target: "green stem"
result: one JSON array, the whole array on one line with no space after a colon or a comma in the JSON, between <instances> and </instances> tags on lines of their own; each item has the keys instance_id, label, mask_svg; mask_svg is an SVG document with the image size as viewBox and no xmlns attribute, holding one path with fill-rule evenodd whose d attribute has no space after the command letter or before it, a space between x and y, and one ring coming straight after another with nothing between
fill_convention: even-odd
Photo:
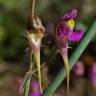
<instances>
[{"instance_id":1,"label":"green stem","mask_svg":"<svg viewBox=\"0 0 96 96\"><path fill-rule=\"evenodd\" d=\"M30 63L29 70L25 77L22 87L21 91L23 88L23 96L28 96L29 94L29 90L31 81L32 73L31 75L32 71L33 63L33 58L34 60L32 53L32 49L30 49L30 62L29 60ZM31 16L34 17L34 12L35 4L35 0L31 0L31 9L30 12L31 10L30 14L31 12L30 17L31 19Z\"/></svg>"},{"instance_id":2,"label":"green stem","mask_svg":"<svg viewBox=\"0 0 96 96\"><path fill-rule=\"evenodd\" d=\"M32 4L31 7L32 5L31 12L31 16L34 17L34 13L35 5L35 0L32 0Z\"/></svg>"},{"instance_id":3,"label":"green stem","mask_svg":"<svg viewBox=\"0 0 96 96\"><path fill-rule=\"evenodd\" d=\"M23 96L29 96L29 91L31 79L31 77L29 77L26 82L26 83L24 87L24 91Z\"/></svg>"},{"instance_id":4,"label":"green stem","mask_svg":"<svg viewBox=\"0 0 96 96\"><path fill-rule=\"evenodd\" d=\"M28 96L29 95L29 91L30 85L32 74L31 75L32 71L33 62L32 64L34 57L33 59L32 52L31 50L30 55L30 63L29 72L26 74L27 78L27 79L23 81L25 81L24 88L23 96Z\"/></svg>"},{"instance_id":5,"label":"green stem","mask_svg":"<svg viewBox=\"0 0 96 96\"><path fill-rule=\"evenodd\" d=\"M34 60L34 58L31 50L30 55L30 63L29 70L30 74L32 71Z\"/></svg>"},{"instance_id":6,"label":"green stem","mask_svg":"<svg viewBox=\"0 0 96 96\"><path fill-rule=\"evenodd\" d=\"M70 69L71 70L75 64L76 62L79 58L89 43L95 34L96 32L96 20L95 20L90 28L86 33L81 41L74 52L73 53L69 59ZM42 96L52 96L52 95L56 90L65 78L66 76L66 72L64 68L62 68L59 73L58 73L56 77L51 83L48 88L44 91L44 95Z\"/></svg>"}]
</instances>

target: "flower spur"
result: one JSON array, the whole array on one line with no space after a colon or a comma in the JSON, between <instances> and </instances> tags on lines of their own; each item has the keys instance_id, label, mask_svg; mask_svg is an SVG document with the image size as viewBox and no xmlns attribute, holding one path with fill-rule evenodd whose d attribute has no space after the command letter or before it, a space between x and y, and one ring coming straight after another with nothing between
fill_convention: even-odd
<instances>
[{"instance_id":1,"label":"flower spur","mask_svg":"<svg viewBox=\"0 0 96 96\"><path fill-rule=\"evenodd\" d=\"M66 71L67 77L67 92L68 96L69 96L69 76L70 78L69 74L70 68L68 61L68 45L69 41L77 41L78 42L81 38L83 36L83 32L80 30L78 30L74 31L74 23L75 25L74 19L76 18L77 14L77 10L75 9L73 9L67 13L62 17L58 20L55 26L55 35L56 41L59 51L61 55L62 56Z\"/></svg>"}]
</instances>

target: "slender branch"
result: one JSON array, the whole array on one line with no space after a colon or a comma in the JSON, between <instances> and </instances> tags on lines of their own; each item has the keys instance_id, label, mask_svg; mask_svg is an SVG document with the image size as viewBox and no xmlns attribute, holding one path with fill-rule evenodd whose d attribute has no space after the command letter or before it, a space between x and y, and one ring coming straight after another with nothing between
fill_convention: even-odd
<instances>
[{"instance_id":1,"label":"slender branch","mask_svg":"<svg viewBox=\"0 0 96 96\"><path fill-rule=\"evenodd\" d=\"M80 43L77 47L76 49L73 53L69 59L70 69L71 70L75 64L78 59L81 55L91 40L96 33L96 20L95 20L90 28L86 33ZM53 80L49 86L44 92L43 96L52 96L52 95L56 90L58 87L62 82L65 78L66 77L66 73L64 68L63 67L57 75L55 79Z\"/></svg>"}]
</instances>

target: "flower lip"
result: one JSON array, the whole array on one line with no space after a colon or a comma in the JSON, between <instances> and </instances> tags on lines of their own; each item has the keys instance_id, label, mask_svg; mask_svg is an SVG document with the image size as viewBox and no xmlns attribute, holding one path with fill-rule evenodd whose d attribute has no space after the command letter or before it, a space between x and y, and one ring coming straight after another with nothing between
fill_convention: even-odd
<instances>
[{"instance_id":1,"label":"flower lip","mask_svg":"<svg viewBox=\"0 0 96 96\"><path fill-rule=\"evenodd\" d=\"M75 31L71 33L70 32L68 39L69 37L69 41L72 41L79 42L82 37L83 37L83 33L85 33L81 30L77 30Z\"/></svg>"},{"instance_id":2,"label":"flower lip","mask_svg":"<svg viewBox=\"0 0 96 96\"><path fill-rule=\"evenodd\" d=\"M72 9L72 10L68 12L62 17L61 18L61 19L66 20L72 19L76 18L77 14L77 10L76 9Z\"/></svg>"}]
</instances>

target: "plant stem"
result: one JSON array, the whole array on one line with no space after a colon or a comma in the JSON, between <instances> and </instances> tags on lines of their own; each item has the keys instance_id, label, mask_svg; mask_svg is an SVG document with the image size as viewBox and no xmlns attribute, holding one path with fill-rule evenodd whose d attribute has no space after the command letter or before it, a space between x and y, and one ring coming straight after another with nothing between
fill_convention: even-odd
<instances>
[{"instance_id":1,"label":"plant stem","mask_svg":"<svg viewBox=\"0 0 96 96\"><path fill-rule=\"evenodd\" d=\"M33 58L34 60L32 53L32 49L28 50L30 51L30 62L29 60L30 63L29 70L26 75L23 83L21 91L22 91L23 88L23 96L28 96L29 94L29 90L31 81L32 73L31 75L32 71L33 63L34 63ZM35 0L31 0L31 7L30 12L31 10L30 15L30 19L31 17L34 18L34 14L35 4Z\"/></svg>"},{"instance_id":2,"label":"plant stem","mask_svg":"<svg viewBox=\"0 0 96 96\"><path fill-rule=\"evenodd\" d=\"M31 3L30 14L31 12L30 16L34 17L34 13L35 7L35 0L31 0Z\"/></svg>"},{"instance_id":3,"label":"plant stem","mask_svg":"<svg viewBox=\"0 0 96 96\"><path fill-rule=\"evenodd\" d=\"M35 0L33 0L32 7L32 16L34 16L34 12L35 6Z\"/></svg>"},{"instance_id":4,"label":"plant stem","mask_svg":"<svg viewBox=\"0 0 96 96\"><path fill-rule=\"evenodd\" d=\"M95 34L96 32L96 20L95 20L90 28L86 33L81 41L74 52L73 53L69 59L70 69L71 70L75 64L78 59L81 55L91 40ZM56 90L65 78L66 76L66 72L64 68L62 68L55 78L51 83L48 88L44 91L44 95L42 96L52 96L52 95Z\"/></svg>"},{"instance_id":5,"label":"plant stem","mask_svg":"<svg viewBox=\"0 0 96 96\"><path fill-rule=\"evenodd\" d=\"M24 87L24 91L23 96L29 96L29 91L31 79L31 77L29 77L26 82L26 83Z\"/></svg>"},{"instance_id":6,"label":"plant stem","mask_svg":"<svg viewBox=\"0 0 96 96\"><path fill-rule=\"evenodd\" d=\"M29 70L26 75L27 77L26 81L25 79L24 90L24 95L22 96L28 96L29 94L29 90L31 81L32 73L31 75L32 72L33 60L34 59L32 55L32 50L30 48L30 65Z\"/></svg>"}]
</instances>

